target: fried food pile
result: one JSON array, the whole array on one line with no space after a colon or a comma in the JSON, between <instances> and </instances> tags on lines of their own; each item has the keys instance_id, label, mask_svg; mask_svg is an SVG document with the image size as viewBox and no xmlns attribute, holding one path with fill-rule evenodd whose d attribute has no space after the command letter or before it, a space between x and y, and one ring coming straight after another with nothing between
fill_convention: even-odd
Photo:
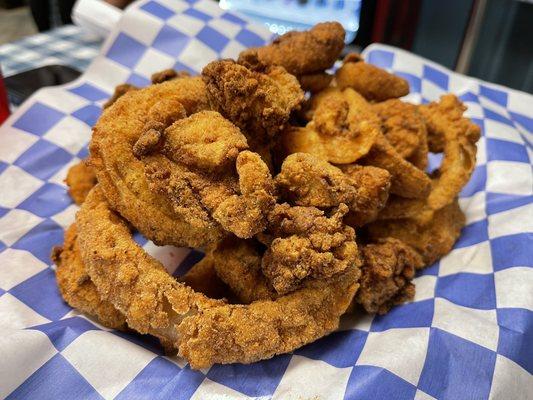
<instances>
[{"instance_id":1,"label":"fried food pile","mask_svg":"<svg viewBox=\"0 0 533 400\"><path fill-rule=\"evenodd\" d=\"M334 74L328 72L343 50L344 31L338 23L321 23L306 32L290 32L264 47L245 50L237 60L211 61L197 77L167 69L154 75L150 87L119 86L93 129L89 158L70 170L66 181L74 201L81 206L74 223L66 232L64 245L53 249L59 288L66 302L111 328L133 330L158 337L165 348L186 358L193 368L205 368L217 363L249 363L289 352L335 331L342 315L355 309L382 314L415 296L414 274L450 252L465 222L456 197L473 172L480 129L464 116L465 107L452 93L435 102L419 106L398 99L409 92L407 81L369 64L355 54L348 55ZM206 256L184 276L175 278L131 238L136 231L157 244L203 248ZM440 167L428 174L428 152L443 154Z\"/></svg>"}]
</instances>

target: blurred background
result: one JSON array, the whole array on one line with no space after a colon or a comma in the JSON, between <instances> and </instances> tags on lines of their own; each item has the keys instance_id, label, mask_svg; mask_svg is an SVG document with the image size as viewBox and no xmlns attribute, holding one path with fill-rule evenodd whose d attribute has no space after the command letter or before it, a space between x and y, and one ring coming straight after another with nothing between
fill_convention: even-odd
<instances>
[{"instance_id":1,"label":"blurred background","mask_svg":"<svg viewBox=\"0 0 533 400\"><path fill-rule=\"evenodd\" d=\"M503 0L402 0L377 0L373 1L359 0L220 0L220 7L243 13L265 25L274 33L281 34L293 29L304 29L318 22L326 20L337 20L343 24L348 33L347 42L352 50L360 50L375 41L406 49L462 73L531 93L533 93L533 46L530 41L533 36L533 1ZM75 0L0 0L0 45L16 41L24 37L72 23L71 14ZM107 0L118 10L128 4L128 0ZM76 24L85 23L83 18L74 18ZM104 0L86 0L93 4Z\"/></svg>"}]
</instances>

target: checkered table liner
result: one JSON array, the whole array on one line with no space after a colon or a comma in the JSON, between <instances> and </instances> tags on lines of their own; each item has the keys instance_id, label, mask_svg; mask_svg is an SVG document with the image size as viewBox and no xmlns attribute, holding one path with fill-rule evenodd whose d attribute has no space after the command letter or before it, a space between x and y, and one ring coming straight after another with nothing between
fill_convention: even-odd
<instances>
[{"instance_id":1,"label":"checkered table liner","mask_svg":"<svg viewBox=\"0 0 533 400\"><path fill-rule=\"evenodd\" d=\"M90 63L98 54L102 40L73 25L68 25L46 32L35 35L10 43L0 46L0 66L5 77L13 75L17 73L47 65L57 64L70 66L80 71L84 71Z\"/></svg>"},{"instance_id":2,"label":"checkered table liner","mask_svg":"<svg viewBox=\"0 0 533 400\"><path fill-rule=\"evenodd\" d=\"M263 43L270 36L267 31L223 10L208 0L171 1L140 1L131 7L81 79L64 87L41 90L20 107L0 129L0 398L19 399L115 399L251 399L533 399L533 179L532 175L533 139L533 96L459 75L405 51L380 45L371 46L363 53L368 61L403 76L410 82L412 102L427 102L446 92L457 93L469 108L467 113L482 129L476 170L459 199L468 221L452 253L416 277L417 295L413 302L393 309L388 315L379 317L357 314L344 317L340 331L292 353L250 365L218 365L203 371L192 371L182 359L167 357L153 338L111 331L66 306L58 292L49 255L52 246L63 242L63 229L72 222L77 209L66 193L63 180L69 166L86 156L90 129L101 113L101 106L116 84L126 81L143 86L152 72L170 67L198 72L208 60L236 56L242 48ZM202 256L198 251L156 246L138 237L145 249L163 261L172 273L182 274Z\"/></svg>"}]
</instances>

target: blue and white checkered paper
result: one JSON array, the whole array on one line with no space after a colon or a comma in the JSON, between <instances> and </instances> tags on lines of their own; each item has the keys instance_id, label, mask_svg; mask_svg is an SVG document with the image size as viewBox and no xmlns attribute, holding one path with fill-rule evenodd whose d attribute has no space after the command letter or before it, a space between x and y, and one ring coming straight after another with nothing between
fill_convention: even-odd
<instances>
[{"instance_id":1,"label":"blue and white checkered paper","mask_svg":"<svg viewBox=\"0 0 533 400\"><path fill-rule=\"evenodd\" d=\"M49 255L52 246L62 243L63 229L73 221L76 208L66 193L63 180L69 166L86 156L91 127L101 113L101 106L116 84L126 81L143 86L152 72L170 67L198 72L211 59L235 56L245 47L264 43L270 33L218 8L216 4L206 0L171 1L141 1L129 9L83 78L67 86L42 90L26 102L0 129L0 398L107 399L153 398L192 399L520 399L533 398L533 175L533 96L461 76L407 52L380 45L371 46L364 52L367 60L409 79L412 93L407 99L416 102L435 100L444 92L457 93L469 108L467 113L483 130L475 173L462 193L460 203L467 216L467 225L453 252L416 278L417 294L414 302L395 308L385 316L352 315L344 317L340 331L292 353L250 365L218 365L203 371L192 371L183 360L166 356L153 338L111 331L68 307L59 296ZM173 273L183 273L202 255L189 249L159 248L139 238L146 249L161 259Z\"/></svg>"}]
</instances>

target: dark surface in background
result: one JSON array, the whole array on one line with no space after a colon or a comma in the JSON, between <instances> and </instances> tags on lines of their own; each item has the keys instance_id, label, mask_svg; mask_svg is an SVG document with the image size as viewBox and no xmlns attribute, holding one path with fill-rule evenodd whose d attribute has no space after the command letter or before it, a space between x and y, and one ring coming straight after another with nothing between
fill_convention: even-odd
<instances>
[{"instance_id":1,"label":"dark surface in background","mask_svg":"<svg viewBox=\"0 0 533 400\"><path fill-rule=\"evenodd\" d=\"M472 0L450 0L446 1L432 0L424 0L421 6L419 20L417 30L412 49L414 53L421 55L445 66L453 70L461 47L470 12L472 5Z\"/></svg>"},{"instance_id":2,"label":"dark surface in background","mask_svg":"<svg viewBox=\"0 0 533 400\"><path fill-rule=\"evenodd\" d=\"M533 5L524 2L504 0L490 0L487 5L485 16L481 27L477 44L473 53L472 62L468 74L486 80L528 92L533 94Z\"/></svg>"}]
</instances>

